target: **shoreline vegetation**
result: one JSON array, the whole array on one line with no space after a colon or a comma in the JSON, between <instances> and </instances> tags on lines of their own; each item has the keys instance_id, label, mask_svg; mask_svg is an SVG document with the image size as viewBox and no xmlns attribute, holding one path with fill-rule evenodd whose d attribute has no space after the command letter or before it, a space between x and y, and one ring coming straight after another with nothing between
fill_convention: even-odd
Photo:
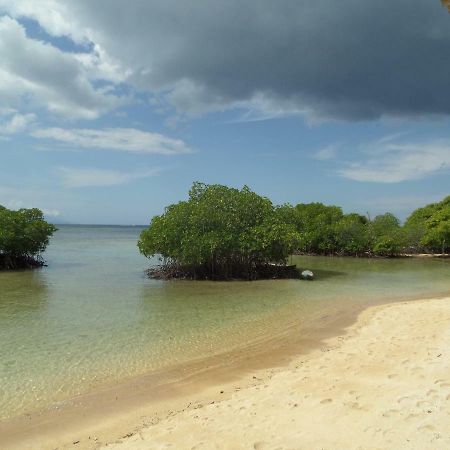
<instances>
[{"instance_id":1,"label":"shoreline vegetation","mask_svg":"<svg viewBox=\"0 0 450 450\"><path fill-rule=\"evenodd\" d=\"M149 275L156 274L166 279L175 278L222 280L238 279L253 280L266 276L286 275L286 270L281 267L286 265L287 258L298 246L300 235L292 224L283 221L276 208L269 199L259 196L245 186L240 190L220 185L209 185L197 182L193 184L189 194L189 199L167 207L162 215L153 217L149 228L141 233L138 245L140 252L147 257L159 255L162 265Z\"/></svg>"},{"instance_id":2,"label":"shoreline vegetation","mask_svg":"<svg viewBox=\"0 0 450 450\"><path fill-rule=\"evenodd\" d=\"M399 257L415 254L447 254L450 250L450 195L441 201L415 210L402 225L397 217L388 212L372 218L354 213L344 214L341 207L319 203L275 206L269 199L258 195L245 186L240 190L217 184L211 185L195 182L189 192L189 200L168 206L162 215L153 217L149 227L141 233L138 245L140 252L149 258L158 256L161 264L146 271L151 278L166 279L252 280L264 278L300 278L299 271L288 268L287 261L290 254L368 257Z\"/></svg>"},{"instance_id":3,"label":"shoreline vegetation","mask_svg":"<svg viewBox=\"0 0 450 450\"><path fill-rule=\"evenodd\" d=\"M38 208L27 209L23 208L16 211L8 209L0 204L0 270L12 270L38 268L44 266L45 262L41 255L45 250L52 235L56 230L55 226L46 222L43 213Z\"/></svg>"},{"instance_id":4,"label":"shoreline vegetation","mask_svg":"<svg viewBox=\"0 0 450 450\"><path fill-rule=\"evenodd\" d=\"M415 210L402 225L397 217L388 212L372 218L355 213L344 214L341 207L319 203L274 205L268 198L260 196L245 186L240 190L217 184L213 185L195 182L189 192L189 199L166 207L162 215L153 217L149 227L141 233L137 248L143 255L150 258L157 256L161 264L146 270L150 277L167 280L171 279L248 280L282 278L301 278L301 271L287 265L288 257L293 254L331 256L379 257L404 257L418 254L446 258L450 251L450 195L437 203L430 204ZM37 208L12 211L0 205L0 270L30 269L45 266L42 255L57 228L44 220L43 213Z\"/></svg>"},{"instance_id":5,"label":"shoreline vegetation","mask_svg":"<svg viewBox=\"0 0 450 450\"><path fill-rule=\"evenodd\" d=\"M293 255L302 256L317 256L338 257L361 258L381 258L385 259L390 258L436 258L445 259L450 258L450 253L401 253L394 255L387 256L381 255L372 254L360 255L355 255L329 254L325 255L317 253L309 253L297 251L293 253Z\"/></svg>"}]
</instances>

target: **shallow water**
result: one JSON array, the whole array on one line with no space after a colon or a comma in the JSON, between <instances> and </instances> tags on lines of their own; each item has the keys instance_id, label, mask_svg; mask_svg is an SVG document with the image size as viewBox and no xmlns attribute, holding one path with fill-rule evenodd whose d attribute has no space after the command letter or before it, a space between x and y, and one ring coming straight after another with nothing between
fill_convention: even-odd
<instances>
[{"instance_id":1,"label":"shallow water","mask_svg":"<svg viewBox=\"0 0 450 450\"><path fill-rule=\"evenodd\" d=\"M450 291L450 264L448 260L397 259L393 260L307 257L293 257L292 261L317 273L317 280L313 282L294 280L275 280L251 282L161 281L147 279L144 272L151 262L139 255L136 244L141 227L60 226L45 255L49 267L34 271L0 272L0 418L6 418L49 405L54 402L86 391L105 382L113 382L151 370L236 348L258 339L277 334L289 325L297 324L299 333L328 316L386 299L392 300L441 294Z\"/></svg>"}]
</instances>

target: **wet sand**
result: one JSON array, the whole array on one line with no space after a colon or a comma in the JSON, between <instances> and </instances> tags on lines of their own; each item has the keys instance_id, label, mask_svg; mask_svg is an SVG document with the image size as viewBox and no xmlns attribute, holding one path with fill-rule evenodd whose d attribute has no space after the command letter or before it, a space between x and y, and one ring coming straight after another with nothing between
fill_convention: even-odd
<instances>
[{"instance_id":1,"label":"wet sand","mask_svg":"<svg viewBox=\"0 0 450 450\"><path fill-rule=\"evenodd\" d=\"M370 448L450 448L450 355L447 350L450 339L450 297L440 299L423 300L378 306L333 319L332 324L324 320L324 327L313 335L295 339L291 329L269 341L255 343L244 350L210 358L207 364L201 360L190 365L133 379L57 405L52 410L14 419L0 424L0 449L87 448L147 449L154 448L281 448L331 449Z\"/></svg>"},{"instance_id":2,"label":"wet sand","mask_svg":"<svg viewBox=\"0 0 450 450\"><path fill-rule=\"evenodd\" d=\"M450 449L450 298L444 298L380 306L370 309L361 314L357 323L349 328L344 336L329 339L324 347L296 360L280 372L266 371L255 386L235 392L230 399L177 414L154 425L138 430L136 434L108 447L118 450L159 449L165 448L190 449L384 449Z\"/></svg>"}]
</instances>

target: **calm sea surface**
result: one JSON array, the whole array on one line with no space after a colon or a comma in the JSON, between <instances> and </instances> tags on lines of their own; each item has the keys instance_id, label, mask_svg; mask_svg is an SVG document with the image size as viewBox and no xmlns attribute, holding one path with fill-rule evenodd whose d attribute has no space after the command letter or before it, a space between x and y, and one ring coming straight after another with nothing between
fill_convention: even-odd
<instances>
[{"instance_id":1,"label":"calm sea surface","mask_svg":"<svg viewBox=\"0 0 450 450\"><path fill-rule=\"evenodd\" d=\"M298 324L298 332L327 314L377 302L383 299L402 299L448 293L450 289L450 262L441 260L375 260L342 258L294 257L293 261L303 268L310 268L318 274L317 281L282 280L247 282L204 282L176 281L166 282L148 279L143 272L152 262L141 256L136 245L141 227L60 226L45 255L49 267L33 271L0 272L0 418L9 417L50 405L55 402L84 392L106 382L113 382L151 370L236 348L247 343L276 333L292 323Z\"/></svg>"}]
</instances>

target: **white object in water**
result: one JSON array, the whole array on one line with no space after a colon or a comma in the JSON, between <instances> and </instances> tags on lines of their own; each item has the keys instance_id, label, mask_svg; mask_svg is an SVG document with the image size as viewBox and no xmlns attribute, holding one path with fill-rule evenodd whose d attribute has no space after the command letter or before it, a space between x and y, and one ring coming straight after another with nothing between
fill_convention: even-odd
<instances>
[{"instance_id":1,"label":"white object in water","mask_svg":"<svg viewBox=\"0 0 450 450\"><path fill-rule=\"evenodd\" d=\"M314 278L314 273L310 270L305 270L301 272L301 277L306 280L313 280Z\"/></svg>"}]
</instances>

